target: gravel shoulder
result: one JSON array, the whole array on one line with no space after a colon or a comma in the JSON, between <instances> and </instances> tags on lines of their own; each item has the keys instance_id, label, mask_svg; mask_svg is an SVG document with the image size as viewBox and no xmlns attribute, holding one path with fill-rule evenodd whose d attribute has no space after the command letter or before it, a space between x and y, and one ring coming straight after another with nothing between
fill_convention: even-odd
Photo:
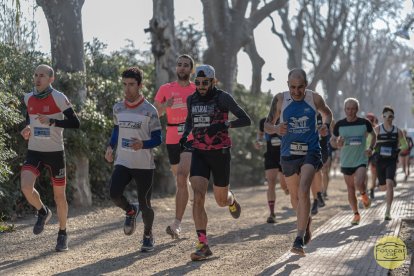
<instances>
[{"instance_id":1,"label":"gravel shoulder","mask_svg":"<svg viewBox=\"0 0 414 276\"><path fill-rule=\"evenodd\" d=\"M242 206L242 216L237 220L233 219L226 208L221 208L217 206L211 193L207 196L206 204L209 221L207 232L213 257L208 260L200 262L191 262L189 257L194 248L196 236L191 215L191 206L188 205L183 222L182 239L173 241L165 232L166 226L171 222L174 215L174 197L160 198L153 199L152 204L155 211L154 234L156 241L156 249L150 253L141 253L139 249L141 245L143 226L140 222L133 236L124 236L123 231L124 213L107 201L103 206L84 209L70 208L68 225L69 245L70 251L63 253L54 252L57 235L57 217L54 215L42 234L36 236L32 234L32 228L36 217L28 216L15 222L17 231L0 234L1 253L0 275L139 275L255 275L262 271L290 248L296 233L296 217L290 205L289 196L284 195L278 184L276 206L277 224L266 224L268 213L266 198L266 185L240 189L235 189L235 193ZM313 230L318 227L341 210L348 210L346 188L342 177L331 178L328 203L313 219Z\"/></svg>"}]
</instances>

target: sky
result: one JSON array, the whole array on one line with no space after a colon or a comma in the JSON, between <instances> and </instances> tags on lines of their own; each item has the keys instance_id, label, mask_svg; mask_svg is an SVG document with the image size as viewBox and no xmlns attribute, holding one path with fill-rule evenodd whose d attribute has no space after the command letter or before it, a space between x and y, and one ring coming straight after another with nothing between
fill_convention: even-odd
<instances>
[{"instance_id":1,"label":"sky","mask_svg":"<svg viewBox=\"0 0 414 276\"><path fill-rule=\"evenodd\" d=\"M126 39L132 40L137 48L144 50L150 49L150 35L144 33L144 29L149 26L149 22L152 17L152 0L121 0L115 5L113 1L101 0L86 0L82 9L83 31L85 42L90 41L95 37L108 45L108 51L113 51L118 50L127 44ZM270 19L265 19L262 23L255 31L255 35L258 51L266 62L262 71L262 91L269 91L269 89L274 93L286 90L287 73L288 73L286 61L287 55L278 38L270 32L271 24ZM175 0L175 17L176 23L184 20L188 20L197 24L198 29L203 30L202 7L201 1L197 0ZM39 7L35 15L35 20L37 21L39 34L39 50L43 52L50 53L50 41L48 27L43 11ZM251 64L247 55L241 50L238 56L238 82L244 84L246 88L250 88L251 82ZM269 71L276 80L271 82L266 81Z\"/></svg>"},{"instance_id":2,"label":"sky","mask_svg":"<svg viewBox=\"0 0 414 276\"><path fill-rule=\"evenodd\" d=\"M135 46L142 50L146 50L150 49L150 35L145 33L143 30L149 26L149 22L152 17L152 0L121 0L116 2L105 0L85 0L82 12L84 42L91 41L95 37L108 45L108 52L118 50L127 44L127 39L134 41ZM271 24L270 19L265 19L255 30L255 38L256 44L259 54L263 57L266 62L262 70L262 91L268 92L270 89L273 94L287 90L287 54L278 37L270 32ZM180 21L186 20L197 23L198 29L203 30L202 7L201 1L197 0L175 0L175 17L176 23ZM48 27L43 12L40 7L35 14L35 20L37 21L39 34L39 50L46 53L50 53L50 41ZM248 56L241 50L238 55L238 72L237 81L250 89L251 81L251 65ZM411 11L413 6L411 1L405 0L406 11ZM271 82L266 80L268 75L270 71L275 80ZM278 16L274 14L274 18L277 25L279 21ZM413 39L407 43L414 47ZM323 92L319 85L315 91Z\"/></svg>"}]
</instances>

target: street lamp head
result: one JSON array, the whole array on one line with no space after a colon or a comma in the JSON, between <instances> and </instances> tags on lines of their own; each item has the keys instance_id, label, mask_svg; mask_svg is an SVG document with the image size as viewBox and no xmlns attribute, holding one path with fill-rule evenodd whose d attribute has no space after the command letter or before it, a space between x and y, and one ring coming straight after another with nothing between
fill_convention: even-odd
<instances>
[{"instance_id":1,"label":"street lamp head","mask_svg":"<svg viewBox=\"0 0 414 276\"><path fill-rule=\"evenodd\" d=\"M274 80L276 80L272 77L272 73L269 72L268 76L266 80L270 82Z\"/></svg>"},{"instance_id":2,"label":"street lamp head","mask_svg":"<svg viewBox=\"0 0 414 276\"><path fill-rule=\"evenodd\" d=\"M409 40L410 40L409 32L409 28L404 27L400 29L395 32L394 34L399 37Z\"/></svg>"}]
</instances>

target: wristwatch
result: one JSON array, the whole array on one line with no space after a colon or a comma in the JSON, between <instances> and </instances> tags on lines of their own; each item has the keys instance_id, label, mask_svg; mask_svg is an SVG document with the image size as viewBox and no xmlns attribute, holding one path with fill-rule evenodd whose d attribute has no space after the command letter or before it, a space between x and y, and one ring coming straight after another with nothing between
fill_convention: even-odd
<instances>
[{"instance_id":1,"label":"wristwatch","mask_svg":"<svg viewBox=\"0 0 414 276\"><path fill-rule=\"evenodd\" d=\"M230 126L230 122L229 121L225 121L224 123L227 128L231 127Z\"/></svg>"},{"instance_id":2,"label":"wristwatch","mask_svg":"<svg viewBox=\"0 0 414 276\"><path fill-rule=\"evenodd\" d=\"M51 119L53 118L49 119L49 126L51 126L55 124L56 120L57 119Z\"/></svg>"}]
</instances>

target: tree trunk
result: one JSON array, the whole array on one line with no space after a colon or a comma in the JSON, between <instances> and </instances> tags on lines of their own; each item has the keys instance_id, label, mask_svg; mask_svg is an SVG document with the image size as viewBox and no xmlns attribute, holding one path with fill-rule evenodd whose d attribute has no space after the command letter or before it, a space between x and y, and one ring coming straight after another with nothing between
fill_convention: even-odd
<instances>
[{"instance_id":1,"label":"tree trunk","mask_svg":"<svg viewBox=\"0 0 414 276\"><path fill-rule=\"evenodd\" d=\"M254 39L254 37L251 42L244 47L244 50L248 55L252 64L252 76L251 93L256 94L256 95L261 93L262 72L262 68L265 63L264 59L260 56L257 50Z\"/></svg>"},{"instance_id":2,"label":"tree trunk","mask_svg":"<svg viewBox=\"0 0 414 276\"><path fill-rule=\"evenodd\" d=\"M150 21L149 26L150 27L144 30L151 33L151 48L155 61L155 81L155 91L163 84L173 81L177 78L175 69L177 56L175 41L174 5L174 2L169 0L153 0L153 17ZM175 192L175 178L170 170L168 155L164 142L161 146L162 153L157 160L157 167L154 182L159 184L155 186L155 190L161 193L171 193Z\"/></svg>"},{"instance_id":3,"label":"tree trunk","mask_svg":"<svg viewBox=\"0 0 414 276\"><path fill-rule=\"evenodd\" d=\"M274 11L283 7L287 2L287 0L276 0L270 1L258 9L258 1L251 1L245 0L231 1L231 7L228 1L219 1L201 0L203 5L204 25L208 47L204 55L204 62L213 66L216 71L216 77L220 82L220 86L227 92L232 93L237 73L237 55L240 49L244 47L250 43L254 43L253 36L253 31L258 25L261 22ZM245 17L250 2L251 10L248 18Z\"/></svg>"},{"instance_id":4,"label":"tree trunk","mask_svg":"<svg viewBox=\"0 0 414 276\"><path fill-rule=\"evenodd\" d=\"M37 0L37 4L43 9L48 23L51 43L52 65L54 69L69 73L85 74L84 52L83 43L82 20L81 10L85 0ZM74 190L74 205L79 207L90 206L92 203L92 196L89 181L89 161L85 153L79 153L74 156L75 162L75 178L72 183ZM71 83L71 91L63 91L75 105L79 111L86 99L86 92L85 79L81 77L81 81L77 80L76 83Z\"/></svg>"}]
</instances>

